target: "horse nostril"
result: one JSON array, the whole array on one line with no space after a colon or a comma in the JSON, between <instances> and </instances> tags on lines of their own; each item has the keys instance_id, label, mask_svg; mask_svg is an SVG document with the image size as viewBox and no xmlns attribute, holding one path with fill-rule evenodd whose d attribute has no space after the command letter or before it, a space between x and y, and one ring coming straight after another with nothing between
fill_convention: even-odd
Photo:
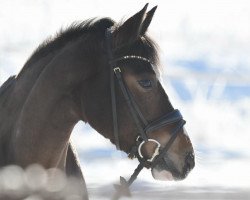
<instances>
[{"instance_id":1,"label":"horse nostril","mask_svg":"<svg viewBox=\"0 0 250 200\"><path fill-rule=\"evenodd\" d=\"M188 170L189 170L193 169L195 165L194 154L193 152L189 152L186 156L186 166Z\"/></svg>"}]
</instances>

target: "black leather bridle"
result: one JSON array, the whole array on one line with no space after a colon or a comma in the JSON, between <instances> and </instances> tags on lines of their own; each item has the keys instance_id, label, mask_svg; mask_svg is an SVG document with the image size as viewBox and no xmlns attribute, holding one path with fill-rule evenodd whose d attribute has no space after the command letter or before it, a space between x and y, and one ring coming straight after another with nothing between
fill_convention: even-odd
<instances>
[{"instance_id":1,"label":"black leather bridle","mask_svg":"<svg viewBox=\"0 0 250 200\"><path fill-rule=\"evenodd\" d=\"M112 110L113 124L114 138L117 149L120 149L119 135L118 126L118 120L116 106L115 79L116 79L128 106L131 115L134 121L138 131L138 136L136 139L135 144L132 148L129 157L136 157L139 161L139 165L134 171L129 180L127 181L122 177L120 177L120 181L121 185L116 185L117 191L112 200L118 199L122 195L130 195L129 191L129 187L134 181L137 177L140 172L144 167L148 168L152 168L156 166L160 161L164 160L164 156L178 135L178 134L185 123L181 114L177 109L171 112L166 114L150 123L146 120L139 108L132 95L129 89L126 85L123 79L122 74L122 70L117 64L118 61L131 60L135 59L144 62L151 64L150 60L146 58L140 56L134 55L128 55L114 59L111 45L112 37L112 32L110 28L106 30L106 46L109 59L110 71L110 80L111 92ZM161 144L156 140L148 138L148 133L152 132L161 128L169 125L175 123L176 127L171 131L171 137L165 147L161 147ZM144 158L141 152L141 147L148 141L156 143L157 147L154 152L152 157L149 159Z\"/></svg>"}]
</instances>

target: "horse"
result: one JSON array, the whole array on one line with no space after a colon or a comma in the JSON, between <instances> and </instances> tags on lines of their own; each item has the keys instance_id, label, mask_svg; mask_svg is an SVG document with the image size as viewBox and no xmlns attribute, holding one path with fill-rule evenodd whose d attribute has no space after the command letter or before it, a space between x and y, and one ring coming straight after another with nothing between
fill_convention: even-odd
<instances>
[{"instance_id":1,"label":"horse","mask_svg":"<svg viewBox=\"0 0 250 200\"><path fill-rule=\"evenodd\" d=\"M117 149L125 152L132 158L137 158L140 163L139 168L130 181L130 185L143 167L151 168L153 178L163 180L183 180L194 167L195 163L194 152L191 141L184 127L185 122L178 110L174 109L168 97L159 80L160 69L158 52L156 43L146 34L157 7L154 7L147 12L148 3L140 11L123 22L118 23L109 18L94 18L73 24L65 30L61 30L57 35L43 42L33 53L16 76L12 76L1 86L0 93L0 166L17 165L23 168L35 163L41 165L46 169L53 168L61 169L66 175L75 177L81 181L82 189L85 193L83 200L88 199L87 189L76 151L70 141L70 135L76 123L81 120L88 124L99 133L116 145Z\"/></svg>"}]
</instances>

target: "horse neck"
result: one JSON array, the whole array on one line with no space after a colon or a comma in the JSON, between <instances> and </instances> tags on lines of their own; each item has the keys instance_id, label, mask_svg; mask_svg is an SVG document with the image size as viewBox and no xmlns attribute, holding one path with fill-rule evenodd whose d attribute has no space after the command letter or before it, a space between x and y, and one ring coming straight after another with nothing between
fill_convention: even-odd
<instances>
[{"instance_id":1,"label":"horse neck","mask_svg":"<svg viewBox=\"0 0 250 200\"><path fill-rule=\"evenodd\" d=\"M47 168L54 167L58 167L58 164L64 165L65 153L67 149L70 135L75 124L80 120L79 107L75 102L72 92L82 81L89 77L95 67L90 65L90 62L84 54L84 49L81 43L74 43L76 44L71 44L52 59L41 72L26 99L20 112L14 132L14 136L11 142L15 148L12 157L14 163L19 165L26 166L32 163L38 163ZM19 79L20 85L22 85L22 78Z\"/></svg>"}]
</instances>

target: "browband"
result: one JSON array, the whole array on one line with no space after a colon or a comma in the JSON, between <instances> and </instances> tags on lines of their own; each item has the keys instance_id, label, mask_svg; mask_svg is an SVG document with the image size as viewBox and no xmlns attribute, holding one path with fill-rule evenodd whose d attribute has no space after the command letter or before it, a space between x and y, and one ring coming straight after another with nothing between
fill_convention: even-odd
<instances>
[{"instance_id":1,"label":"browband","mask_svg":"<svg viewBox=\"0 0 250 200\"><path fill-rule=\"evenodd\" d=\"M111 64L114 64L119 61L123 60L134 59L138 59L149 63L152 64L150 60L146 58L140 56L134 55L128 55L124 56L114 59L108 62Z\"/></svg>"}]
</instances>

